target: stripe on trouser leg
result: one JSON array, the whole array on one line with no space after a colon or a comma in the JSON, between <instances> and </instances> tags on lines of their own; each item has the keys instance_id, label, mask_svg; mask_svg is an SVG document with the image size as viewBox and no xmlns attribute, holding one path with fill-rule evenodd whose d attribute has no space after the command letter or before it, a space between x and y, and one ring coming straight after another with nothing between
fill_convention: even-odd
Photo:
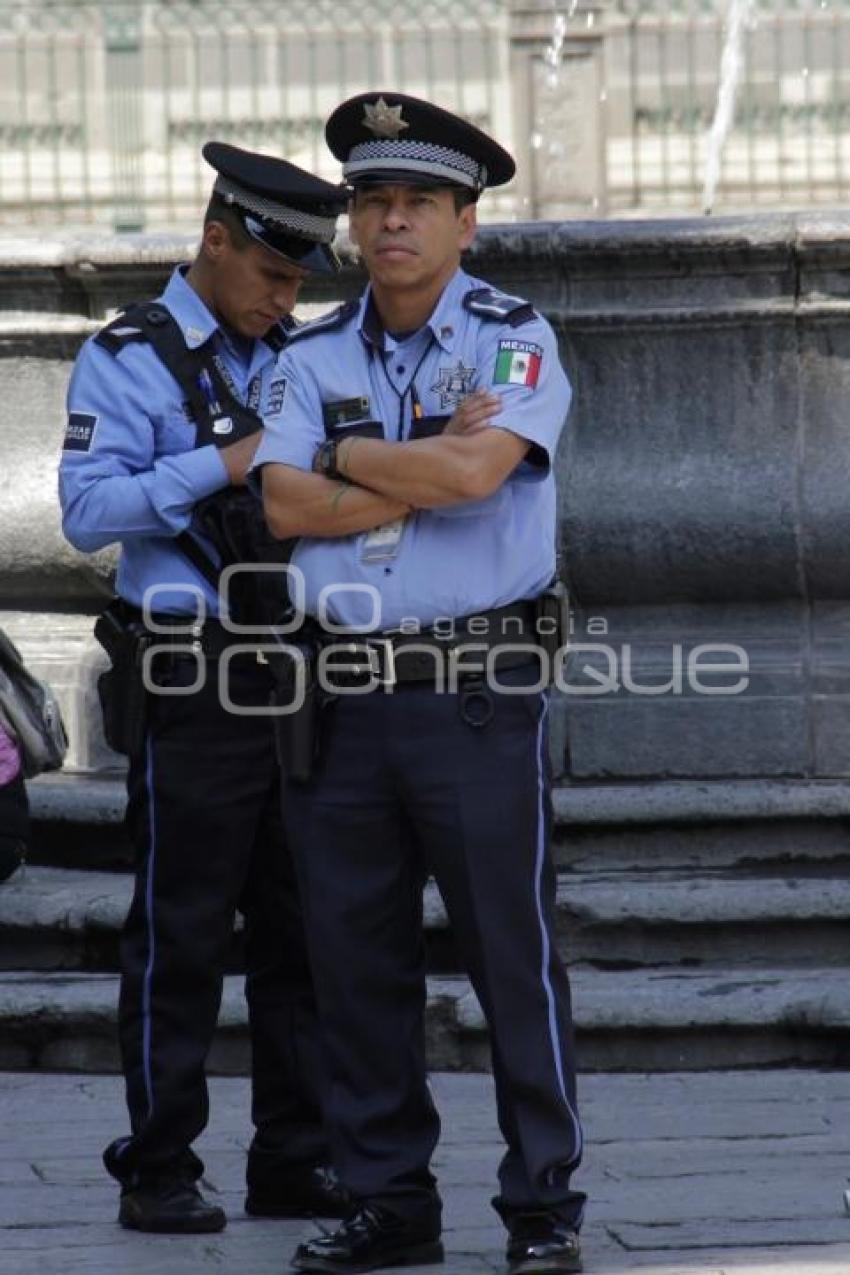
<instances>
[{"instance_id":1,"label":"stripe on trouser leg","mask_svg":"<svg viewBox=\"0 0 850 1275\"><path fill-rule=\"evenodd\" d=\"M147 754L146 779L148 794L149 839L145 896L145 906L148 941L148 959L144 976L142 1002L143 1030L143 1065L149 1118L152 1114L154 1105L151 1054L152 1021L151 1016L151 988L155 957L155 942L153 906L153 887L156 851L156 830L153 782L153 743L150 734L147 739Z\"/></svg>"},{"instance_id":2,"label":"stripe on trouser leg","mask_svg":"<svg viewBox=\"0 0 850 1275\"><path fill-rule=\"evenodd\" d=\"M573 1122L575 1141L574 1157L576 1161L580 1158L583 1144L583 1135L580 1122L569 1101L563 1074L562 1051L557 1021L555 997L549 973L551 955L549 934L543 911L542 900L542 879L546 850L545 813L545 775L544 764L545 728L549 704L545 692L541 695L542 709L538 725L537 747L538 801L537 828L537 850L535 870L535 899L541 935L541 976L547 1000L550 1041L561 1095Z\"/></svg>"}]
</instances>

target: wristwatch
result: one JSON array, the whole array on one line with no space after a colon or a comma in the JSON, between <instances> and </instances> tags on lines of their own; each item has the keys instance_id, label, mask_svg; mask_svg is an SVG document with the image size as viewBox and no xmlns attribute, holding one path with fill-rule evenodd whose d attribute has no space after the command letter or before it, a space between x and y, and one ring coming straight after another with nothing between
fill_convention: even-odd
<instances>
[{"instance_id":1,"label":"wristwatch","mask_svg":"<svg viewBox=\"0 0 850 1275\"><path fill-rule=\"evenodd\" d=\"M314 465L314 471L330 479L338 479L342 477L337 468L337 456L338 440L330 439L323 442L319 447L316 453Z\"/></svg>"}]
</instances>

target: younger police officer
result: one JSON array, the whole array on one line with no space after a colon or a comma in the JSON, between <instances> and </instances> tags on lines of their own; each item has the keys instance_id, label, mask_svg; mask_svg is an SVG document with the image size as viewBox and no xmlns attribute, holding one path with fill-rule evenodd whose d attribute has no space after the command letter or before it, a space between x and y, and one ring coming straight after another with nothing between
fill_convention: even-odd
<instances>
[{"instance_id":1,"label":"younger police officer","mask_svg":"<svg viewBox=\"0 0 850 1275\"><path fill-rule=\"evenodd\" d=\"M331 242L344 199L341 190L283 161L210 142L203 155L218 172L195 261L175 272L157 303L131 309L83 346L68 393L69 422L59 479L65 535L84 552L121 542L116 604L107 615L115 634L117 691L105 705L115 731L131 735L141 699L145 728L122 746L129 754L127 821L136 852L136 889L123 934L119 1028L131 1133L111 1143L103 1159L122 1189L119 1218L124 1227L161 1232L215 1231L226 1225L223 1210L206 1202L195 1186L204 1166L190 1148L209 1115L204 1065L212 1040L237 907L244 914L255 1134L249 1154L247 1211L261 1216L342 1215L342 1195L328 1172L318 1086L321 1062L315 1007L293 874L280 832L278 771L269 720L226 711L218 693L216 669L231 639L221 625L216 581L224 546L198 511L225 519L253 457L263 425L279 416L283 395L274 360L287 338L298 289L309 271L335 268ZM228 664L228 691L233 702L257 710L269 703L269 672L254 656L242 654ZM154 666L162 694L130 695L146 643L142 609L146 605L164 631L152 640L175 648Z\"/></svg>"},{"instance_id":2,"label":"younger police officer","mask_svg":"<svg viewBox=\"0 0 850 1275\"><path fill-rule=\"evenodd\" d=\"M554 451L571 397L550 326L526 302L493 291L460 269L460 256L475 234L475 201L484 187L509 181L515 164L500 146L464 121L427 103L395 92L351 98L331 115L325 135L355 193L349 216L371 283L362 299L300 330L281 357L278 373L287 381L283 412L266 431L257 453L269 526L280 536L301 535L292 563L304 574L307 612L335 627L317 638L334 663L325 678L343 693L324 708L319 759L312 780L287 786L284 809L308 919L308 940L332 1073L329 1112L334 1162L359 1207L334 1235L301 1245L292 1264L301 1271L357 1271L441 1261L439 1198L429 1165L439 1126L425 1079L421 885L423 869L434 874L491 1033L500 1123L507 1144L495 1206L509 1229L508 1260L512 1275L580 1270L579 1230L584 1197L569 1185L583 1144L576 1106L569 989L551 931L555 880L548 850L550 814L546 745L547 697L539 682L535 602L553 578L555 527ZM465 644L477 665L492 653L490 672L509 694L471 670L446 694L445 675Z\"/></svg>"}]
</instances>

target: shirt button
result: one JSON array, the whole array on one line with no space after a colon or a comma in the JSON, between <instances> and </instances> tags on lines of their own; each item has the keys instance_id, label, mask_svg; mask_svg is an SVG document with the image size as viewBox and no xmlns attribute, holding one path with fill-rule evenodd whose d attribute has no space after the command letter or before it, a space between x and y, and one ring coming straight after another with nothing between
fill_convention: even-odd
<instances>
[{"instance_id":1,"label":"shirt button","mask_svg":"<svg viewBox=\"0 0 850 1275\"><path fill-rule=\"evenodd\" d=\"M405 372L405 366L401 365L396 366L396 371L398 375L403 375Z\"/></svg>"}]
</instances>

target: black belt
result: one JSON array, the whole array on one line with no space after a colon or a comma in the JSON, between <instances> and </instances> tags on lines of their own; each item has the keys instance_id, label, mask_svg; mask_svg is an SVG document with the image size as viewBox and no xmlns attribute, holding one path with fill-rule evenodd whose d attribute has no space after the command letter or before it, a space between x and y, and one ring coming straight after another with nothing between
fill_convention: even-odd
<instances>
[{"instance_id":1,"label":"black belt","mask_svg":"<svg viewBox=\"0 0 850 1275\"><path fill-rule=\"evenodd\" d=\"M172 658L194 657L202 653L207 659L217 659L234 646L251 647L249 651L240 650L240 655L248 655L257 660L256 649L267 640L262 636L243 635L224 626L220 620L209 616L203 621L196 621L190 616L165 613L149 614L149 619L164 631L158 631L145 625L145 633L150 647L170 648ZM133 605L122 600L120 606L121 615L141 625L144 621L143 611Z\"/></svg>"},{"instance_id":2,"label":"black belt","mask_svg":"<svg viewBox=\"0 0 850 1275\"><path fill-rule=\"evenodd\" d=\"M534 602L522 601L453 621L453 632L444 636L432 629L419 633L388 631L375 634L320 633L319 646L325 653L328 680L341 685L347 681L368 678L386 686L398 683L439 680L441 669L444 677L453 663L458 675L482 675L477 667L488 662L495 673L533 663L539 648Z\"/></svg>"}]
</instances>

